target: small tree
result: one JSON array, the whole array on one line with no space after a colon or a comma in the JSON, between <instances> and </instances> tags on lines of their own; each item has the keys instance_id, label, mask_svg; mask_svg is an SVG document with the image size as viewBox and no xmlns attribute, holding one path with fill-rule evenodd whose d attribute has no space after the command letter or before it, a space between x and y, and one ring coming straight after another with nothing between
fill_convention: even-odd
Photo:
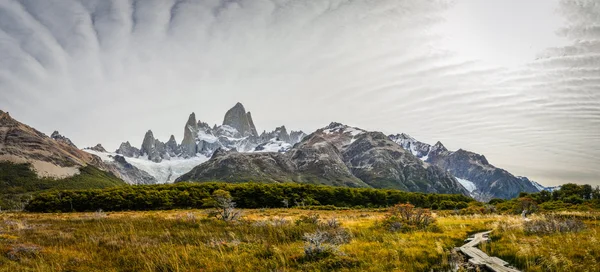
<instances>
[{"instance_id":1,"label":"small tree","mask_svg":"<svg viewBox=\"0 0 600 272\"><path fill-rule=\"evenodd\" d=\"M216 208L215 216L225 221L234 221L240 218L241 212L235 208L235 203L232 198L229 192L221 189L218 189L213 192L210 199L206 203L206 205Z\"/></svg>"},{"instance_id":2,"label":"small tree","mask_svg":"<svg viewBox=\"0 0 600 272\"><path fill-rule=\"evenodd\" d=\"M537 211L537 204L532 198L528 197L520 197L518 200L520 210L523 218L524 218L529 214L533 212Z\"/></svg>"}]
</instances>

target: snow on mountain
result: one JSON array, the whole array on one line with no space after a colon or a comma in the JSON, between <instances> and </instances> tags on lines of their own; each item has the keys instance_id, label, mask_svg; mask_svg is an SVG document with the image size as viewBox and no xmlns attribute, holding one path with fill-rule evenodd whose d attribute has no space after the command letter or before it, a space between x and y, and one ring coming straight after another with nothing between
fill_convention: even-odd
<instances>
[{"instance_id":1,"label":"snow on mountain","mask_svg":"<svg viewBox=\"0 0 600 272\"><path fill-rule=\"evenodd\" d=\"M471 193L475 190L477 189L475 183L474 183L471 181L464 179L460 179L462 178L455 177L460 184Z\"/></svg>"},{"instance_id":2,"label":"snow on mountain","mask_svg":"<svg viewBox=\"0 0 600 272\"><path fill-rule=\"evenodd\" d=\"M390 135L389 138L401 146L406 150L410 151L414 155L419 158L423 161L427 160L432 149L431 145L424 143L420 142L414 138L407 134L401 133L402 134Z\"/></svg>"},{"instance_id":3,"label":"snow on mountain","mask_svg":"<svg viewBox=\"0 0 600 272\"><path fill-rule=\"evenodd\" d=\"M254 150L254 152L285 152L292 148L292 144L279 140L276 139L278 138L273 138L268 142L258 145Z\"/></svg>"},{"instance_id":4,"label":"snow on mountain","mask_svg":"<svg viewBox=\"0 0 600 272\"><path fill-rule=\"evenodd\" d=\"M154 177L160 183L171 183L178 177L186 173L196 166L208 160L210 158L203 156L198 156L186 159L178 157L156 163L150 160L146 157L141 156L137 158L128 157L126 162L128 162L137 168L146 172ZM109 162L113 162L113 157L120 154L109 152L100 152L88 149L84 149L83 151L99 156L104 161Z\"/></svg>"},{"instance_id":5,"label":"snow on mountain","mask_svg":"<svg viewBox=\"0 0 600 272\"><path fill-rule=\"evenodd\" d=\"M199 130L197 134L197 139L201 141L204 141L208 143L214 143L218 141L218 139L217 137L202 130Z\"/></svg>"},{"instance_id":6,"label":"snow on mountain","mask_svg":"<svg viewBox=\"0 0 600 272\"><path fill-rule=\"evenodd\" d=\"M332 122L326 127L322 129L323 134L334 135L344 135L344 137L348 141L343 143L345 144L350 144L354 142L358 136L367 132L368 131L355 127L353 127L339 123L335 122Z\"/></svg>"},{"instance_id":7,"label":"snow on mountain","mask_svg":"<svg viewBox=\"0 0 600 272\"><path fill-rule=\"evenodd\" d=\"M524 179L525 179L535 186L538 190L543 191L545 190L546 191L552 192L561 188L561 186L560 185L556 186L552 186L548 187L544 186L539 183L528 179L524 177L520 177L520 176L517 178Z\"/></svg>"}]
</instances>

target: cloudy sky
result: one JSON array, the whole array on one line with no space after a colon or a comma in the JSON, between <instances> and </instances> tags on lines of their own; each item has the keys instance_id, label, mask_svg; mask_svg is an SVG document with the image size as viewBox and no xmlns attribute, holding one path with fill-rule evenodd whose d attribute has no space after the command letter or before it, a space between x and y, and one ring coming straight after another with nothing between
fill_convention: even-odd
<instances>
[{"instance_id":1,"label":"cloudy sky","mask_svg":"<svg viewBox=\"0 0 600 272\"><path fill-rule=\"evenodd\" d=\"M139 146L146 130L151 129L163 142L173 133L180 142L188 115L194 111L198 119L211 123L221 123L225 111L239 101L251 112L259 132L284 124L289 128L310 132L333 121L387 133L405 132L424 142L442 141L449 149L465 149L484 154L492 164L548 185L570 182L600 184L600 2L595 0L439 0L423 1L401 0L19 0L0 0L0 108L19 120L47 133L58 130L82 148L100 143L112 151L125 139Z\"/></svg>"}]
</instances>

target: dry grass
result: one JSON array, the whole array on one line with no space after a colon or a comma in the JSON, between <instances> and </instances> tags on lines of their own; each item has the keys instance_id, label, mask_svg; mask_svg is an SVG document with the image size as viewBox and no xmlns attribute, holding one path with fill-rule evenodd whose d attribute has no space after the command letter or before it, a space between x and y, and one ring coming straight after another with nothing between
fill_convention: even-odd
<instances>
[{"instance_id":1,"label":"dry grass","mask_svg":"<svg viewBox=\"0 0 600 272\"><path fill-rule=\"evenodd\" d=\"M388 232L378 226L386 214L375 210L312 211L294 209L266 209L262 210L243 210L243 220L239 222L225 222L208 218L204 210L183 210L138 212L46 214L22 213L0 213L0 271L323 271L328 270L355 271L445 271L451 266L448 262L451 248L462 244L464 239L472 233L493 228L506 228L511 224L518 227L497 237L498 246L495 241L486 245L487 250L501 253L508 249L517 247L532 258L561 258L557 249L545 256L546 251L532 249L530 243L543 247L560 247L544 241L552 236L534 237L518 234L519 217L495 216L453 216L436 218L439 231L417 231L406 233ZM313 259L304 258L305 234L314 233L319 229L338 227L346 229L352 238L336 246L335 254ZM574 240L584 233L593 234L596 240L589 239L588 252L581 260L590 262L589 256L595 256L593 241L598 245L597 236L598 224L567 238ZM318 213L321 224L296 222L300 217ZM527 246L512 243L513 235L517 240L517 235L524 238ZM326 222L335 217L340 226Z\"/></svg>"},{"instance_id":2,"label":"dry grass","mask_svg":"<svg viewBox=\"0 0 600 272\"><path fill-rule=\"evenodd\" d=\"M559 228L548 228L556 231L547 231L533 232L527 228L533 222L545 222L549 224L557 224L554 217L534 216L528 222L518 219L502 222L496 227L500 229L491 235L492 241L482 246L483 250L489 254L500 257L526 271L600 271L600 224L597 220L599 213L575 213L571 212L562 214L566 220L582 220L586 227L582 230L579 225L571 230L566 230Z\"/></svg>"}]
</instances>

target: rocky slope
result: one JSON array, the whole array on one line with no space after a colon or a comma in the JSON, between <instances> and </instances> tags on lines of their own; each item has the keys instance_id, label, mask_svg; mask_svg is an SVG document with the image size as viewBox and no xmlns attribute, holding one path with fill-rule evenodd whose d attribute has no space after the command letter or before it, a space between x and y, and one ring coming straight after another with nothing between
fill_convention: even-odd
<instances>
[{"instance_id":1,"label":"rocky slope","mask_svg":"<svg viewBox=\"0 0 600 272\"><path fill-rule=\"evenodd\" d=\"M456 177L466 187L471 189L471 195L475 198L482 201L486 201L492 198L512 198L516 196L521 192L538 192L543 189L534 182L526 178L517 177L505 170L494 166L488 162L485 156L468 151L460 149L456 151L449 151L439 142L432 146L421 142L405 134L389 135L389 138L417 157L426 162L439 167Z\"/></svg>"},{"instance_id":2,"label":"rocky slope","mask_svg":"<svg viewBox=\"0 0 600 272\"><path fill-rule=\"evenodd\" d=\"M207 162L196 167L186 174L181 176L177 181L201 181L220 180L234 182L253 180L259 181L282 182L290 181L340 186L359 187L392 188L410 191L469 194L467 190L455 179L437 167L426 164L379 132L369 132L337 123L334 123L307 136L299 143L284 153L269 152L263 153L217 152Z\"/></svg>"},{"instance_id":3,"label":"rocky slope","mask_svg":"<svg viewBox=\"0 0 600 272\"><path fill-rule=\"evenodd\" d=\"M0 111L0 160L18 163L30 163L36 172L40 177L48 177L63 178L72 176L79 173L79 168L89 165L108 171L112 169L107 165L98 157L78 149L69 139L61 135L56 131L49 137L33 128L21 123L14 119L6 112Z\"/></svg>"}]
</instances>

